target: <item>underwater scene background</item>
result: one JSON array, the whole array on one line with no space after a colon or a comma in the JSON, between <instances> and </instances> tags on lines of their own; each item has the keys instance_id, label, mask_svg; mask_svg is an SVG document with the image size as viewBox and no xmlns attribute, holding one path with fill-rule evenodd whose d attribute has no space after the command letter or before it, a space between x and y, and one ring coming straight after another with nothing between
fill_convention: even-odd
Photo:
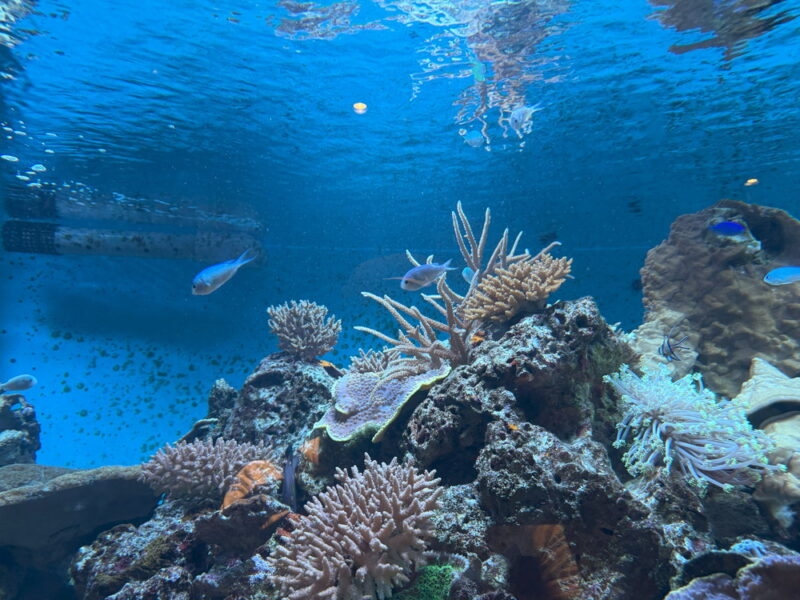
<instances>
[{"instance_id":1,"label":"underwater scene background","mask_svg":"<svg viewBox=\"0 0 800 600\"><path fill-rule=\"evenodd\" d=\"M800 436L779 443L760 432L799 402L797 274L773 270L800 264L800 33L797 0L343 0L339 2L55 1L0 1L0 190L3 250L0 254L0 383L6 382L0 413L0 448L12 462L76 469L142 464L167 444L226 438L254 448L213 448L177 459L167 452L143 471L113 471L130 489L131 512L82 524L49 555L0 535L0 556L18 571L13 577L0 566L8 598L316 598L553 598L659 598L701 576L728 573L724 586L759 577L775 588L758 557L791 556L800 546L790 507L800 496L792 461ZM438 526L437 560L425 555L423 542L390 561L395 574L326 585L320 575L299 583L289 577L295 549L275 550L277 528L296 544L328 535L303 529L302 505L334 484L334 470L356 464L376 477L419 479L419 538ZM712 441L670 441L654 412L671 403L717 402L713 394L750 399L747 416L719 416L724 459L699 467L685 457ZM186 497L219 503L242 466L270 458L240 495L267 498L265 505L203 515L198 534L178 526ZM533 479L575 462L586 471L555 475L599 487L578 501L488 476L493 469ZM498 306L528 285L528 297L488 314L476 292L481 280L518 263L531 269L491 297ZM484 518L482 534L424 520L460 496ZM387 399L364 440L340 422L355 413L363 385ZM395 336L398 327L428 351L394 355L349 362L361 352L381 350L385 341L356 326ZM586 512L600 488L617 495L620 524L586 526ZM174 460L224 473L223 480L166 483ZM140 587L180 565L195 578L179 591ZM594 536L614 536L630 526L637 541L590 559ZM492 214L485 248L472 266L457 242L480 238L486 209ZM534 543L568 566L561 580L522 546ZM286 315L273 307L303 299L327 307L328 313ZM397 319L382 304L416 305L437 322ZM294 335L325 338L298 352L280 335L282 317ZM123 521L142 524L126 544L100 533ZM413 274L406 254L453 269ZM610 556L656 556L632 574ZM26 509L0 496L0 514L15 522ZM446 591L412 592L408 585L446 578ZM487 394L473 415L447 402ZM250 588L226 584L222 564L233 565ZM110 572L96 566L105 543L118 554ZM195 276L220 263L208 290L199 293ZM124 552L152 557L149 564L120 567ZM710 521L664 517L678 506ZM507 227L511 235L496 264L489 258ZM778 565L784 581L800 578L800 565ZM435 469L451 491L438 491L425 469ZM171 493L151 520L155 498L152 490ZM719 417L708 406L689 430ZM266 520L263 540L241 534ZM644 395L654 404L641 414L629 411ZM508 455L539 443L538 458ZM784 476L771 491L754 486L774 475ZM367 495L357 473L339 478ZM542 571L536 591L520 572ZM651 490L655 470L673 483ZM270 477L274 494L252 495ZM699 391L691 374L701 372L709 389ZM319 458L296 455L311 442ZM652 427L626 454L635 432ZM440 311L423 298L438 291ZM532 442L539 427L554 438ZM393 374L362 381L359 372ZM401 489L394 501L413 503ZM240 535L240 546L218 542Z\"/></svg>"}]
</instances>

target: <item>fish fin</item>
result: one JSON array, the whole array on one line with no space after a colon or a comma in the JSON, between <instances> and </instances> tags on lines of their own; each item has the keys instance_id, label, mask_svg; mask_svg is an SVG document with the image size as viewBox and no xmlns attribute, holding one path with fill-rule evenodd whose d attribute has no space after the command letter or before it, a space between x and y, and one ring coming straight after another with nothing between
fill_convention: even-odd
<instances>
[{"instance_id":1,"label":"fish fin","mask_svg":"<svg viewBox=\"0 0 800 600\"><path fill-rule=\"evenodd\" d=\"M457 270L457 268L455 267L451 267L450 265L452 261L452 259L448 259L441 267L445 270Z\"/></svg>"},{"instance_id":2,"label":"fish fin","mask_svg":"<svg viewBox=\"0 0 800 600\"><path fill-rule=\"evenodd\" d=\"M405 278L403 277L389 277L385 278L382 279L386 280L402 280Z\"/></svg>"}]
</instances>

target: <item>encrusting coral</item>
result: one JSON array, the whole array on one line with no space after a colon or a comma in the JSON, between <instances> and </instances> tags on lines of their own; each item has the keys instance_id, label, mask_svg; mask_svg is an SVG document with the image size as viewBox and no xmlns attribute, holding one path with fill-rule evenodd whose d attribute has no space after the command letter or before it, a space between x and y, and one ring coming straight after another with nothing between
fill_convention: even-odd
<instances>
[{"instance_id":1,"label":"encrusting coral","mask_svg":"<svg viewBox=\"0 0 800 600\"><path fill-rule=\"evenodd\" d=\"M333 441L349 441L364 432L374 432L372 442L379 442L386 430L398 415L405 404L417 391L428 388L436 382L444 378L450 372L450 367L445 364L436 369L428 370L418 374L403 376L386 377L386 372L363 372L351 371L335 382L334 389L335 403L314 426L325 430Z\"/></svg>"},{"instance_id":2,"label":"encrusting coral","mask_svg":"<svg viewBox=\"0 0 800 600\"><path fill-rule=\"evenodd\" d=\"M232 483L240 469L252 461L269 458L270 449L262 443L257 444L243 443L219 438L214 441L209 439L190 442L179 442L174 445L168 445L161 449L147 462L142 465L140 479L146 482L156 491L160 493L167 492L171 498L186 498L218 500Z\"/></svg>"},{"instance_id":3,"label":"encrusting coral","mask_svg":"<svg viewBox=\"0 0 800 600\"><path fill-rule=\"evenodd\" d=\"M554 242L534 257L514 263L505 268L499 268L492 274L485 277L469 295L462 306L465 319L476 321L488 320L502 322L508 321L527 308L540 308L549 296L561 286L570 273L572 260L564 257L556 259L547 252L558 243Z\"/></svg>"},{"instance_id":4,"label":"encrusting coral","mask_svg":"<svg viewBox=\"0 0 800 600\"><path fill-rule=\"evenodd\" d=\"M280 348L290 354L308 360L329 352L336 344L341 328L341 321L328 316L328 308L313 302L302 300L269 307L267 311L270 318L268 323L271 330L278 338Z\"/></svg>"},{"instance_id":5,"label":"encrusting coral","mask_svg":"<svg viewBox=\"0 0 800 600\"><path fill-rule=\"evenodd\" d=\"M286 600L360 600L364 598L388 598L394 589L408 582L412 571L424 564L426 545L431 536L433 512L443 491L433 472L420 472L410 464L400 464L395 457L390 464L380 464L366 456L363 472L353 466L351 474L337 467L336 478L340 483L311 500L305 508L308 515L300 520L290 536L285 537L268 561L275 570L275 580Z\"/></svg>"}]
</instances>

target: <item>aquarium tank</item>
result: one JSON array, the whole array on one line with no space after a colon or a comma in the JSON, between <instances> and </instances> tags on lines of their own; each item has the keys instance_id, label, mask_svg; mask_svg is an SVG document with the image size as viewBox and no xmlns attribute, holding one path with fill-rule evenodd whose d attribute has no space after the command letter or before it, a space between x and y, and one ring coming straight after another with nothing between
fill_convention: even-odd
<instances>
[{"instance_id":1,"label":"aquarium tank","mask_svg":"<svg viewBox=\"0 0 800 600\"><path fill-rule=\"evenodd\" d=\"M114 0L0 0L0 600L791 600L800 598L800 46L800 0Z\"/></svg>"}]
</instances>

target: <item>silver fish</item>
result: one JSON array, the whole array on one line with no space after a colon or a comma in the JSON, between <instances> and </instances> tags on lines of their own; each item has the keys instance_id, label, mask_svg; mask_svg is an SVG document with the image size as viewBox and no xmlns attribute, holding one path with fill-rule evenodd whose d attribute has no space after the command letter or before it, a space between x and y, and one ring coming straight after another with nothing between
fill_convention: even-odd
<instances>
[{"instance_id":1,"label":"silver fish","mask_svg":"<svg viewBox=\"0 0 800 600\"><path fill-rule=\"evenodd\" d=\"M519 106L512 111L509 117L509 124L515 131L520 132L529 133L529 130L531 119L534 113L543 109L538 104L534 106Z\"/></svg>"},{"instance_id":2,"label":"silver fish","mask_svg":"<svg viewBox=\"0 0 800 600\"><path fill-rule=\"evenodd\" d=\"M31 388L37 384L37 379L33 376L28 374L24 374L12 378L4 383L0 383L0 393L11 392L17 392L26 390Z\"/></svg>"},{"instance_id":3,"label":"silver fish","mask_svg":"<svg viewBox=\"0 0 800 600\"><path fill-rule=\"evenodd\" d=\"M244 251L238 258L207 267L197 274L192 282L192 295L206 295L211 294L233 277L240 267L257 258L253 250L249 249Z\"/></svg>"},{"instance_id":4,"label":"silver fish","mask_svg":"<svg viewBox=\"0 0 800 600\"><path fill-rule=\"evenodd\" d=\"M415 291L432 284L441 276L449 270L454 270L454 268L450 267L451 259L442 264L432 263L422 264L411 269L401 278L401 289L408 291Z\"/></svg>"}]
</instances>

